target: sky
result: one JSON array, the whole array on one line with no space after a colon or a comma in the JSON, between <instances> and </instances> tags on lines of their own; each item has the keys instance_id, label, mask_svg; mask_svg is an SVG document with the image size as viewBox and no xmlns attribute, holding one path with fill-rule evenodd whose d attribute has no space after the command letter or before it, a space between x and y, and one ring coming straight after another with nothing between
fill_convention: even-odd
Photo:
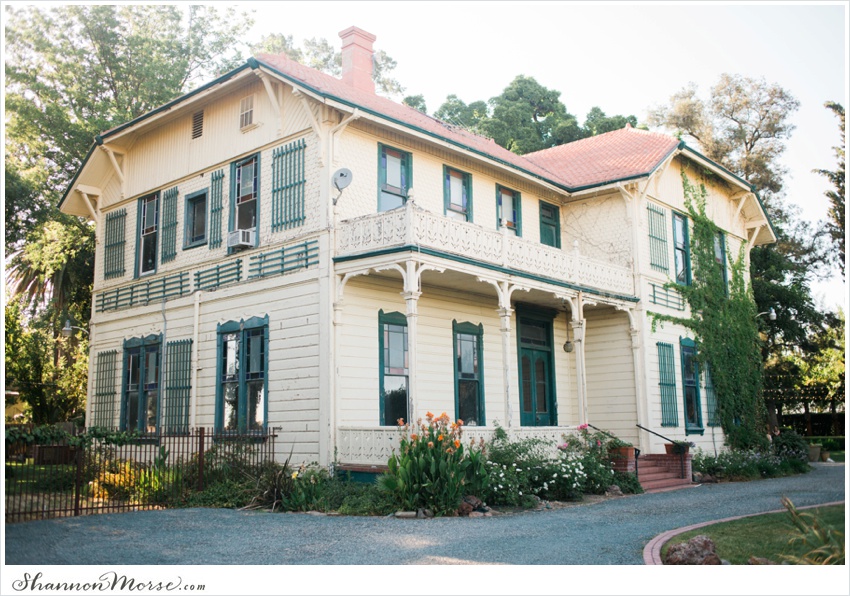
<instances>
[{"instance_id":1,"label":"sky","mask_svg":"<svg viewBox=\"0 0 850 596\"><path fill-rule=\"evenodd\" d=\"M800 108L791 119L796 127L781 161L789 170L786 187L788 201L800 205L804 219L814 222L827 217L829 182L812 169L835 169L837 162L833 149L840 143L838 118L823 106L826 101L836 101L847 107L847 2L771 3L693 3L481 1L471 2L352 2L277 2L243 3L241 8L254 11L255 24L248 38L252 41L274 32L293 36L297 44L310 37L325 38L339 49L338 33L353 24L377 36L374 49L386 51L398 64L392 75L405 87L405 95L423 94L430 114L452 93L467 103L496 96L518 75L532 76L545 87L559 91L564 104L581 122L591 107L598 106L607 114L635 115L642 124L650 108L667 103L673 94L693 81L704 99L723 72L764 79L785 88L800 101ZM813 283L815 298L826 308L846 307L847 292L837 269L829 280Z\"/></svg>"}]
</instances>

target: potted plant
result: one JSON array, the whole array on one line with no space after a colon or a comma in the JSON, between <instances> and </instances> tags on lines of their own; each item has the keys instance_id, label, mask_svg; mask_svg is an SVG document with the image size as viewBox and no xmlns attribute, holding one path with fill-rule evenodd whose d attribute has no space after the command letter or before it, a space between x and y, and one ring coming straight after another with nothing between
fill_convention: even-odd
<instances>
[{"instance_id":1,"label":"potted plant","mask_svg":"<svg viewBox=\"0 0 850 596\"><path fill-rule=\"evenodd\" d=\"M630 443L615 437L608 441L606 445L610 459L622 459L631 460L635 459L635 447Z\"/></svg>"},{"instance_id":2,"label":"potted plant","mask_svg":"<svg viewBox=\"0 0 850 596\"><path fill-rule=\"evenodd\" d=\"M689 453L689 449L696 446L693 442L683 441L674 441L671 443L666 443L665 446L666 453L669 455L681 455Z\"/></svg>"}]
</instances>

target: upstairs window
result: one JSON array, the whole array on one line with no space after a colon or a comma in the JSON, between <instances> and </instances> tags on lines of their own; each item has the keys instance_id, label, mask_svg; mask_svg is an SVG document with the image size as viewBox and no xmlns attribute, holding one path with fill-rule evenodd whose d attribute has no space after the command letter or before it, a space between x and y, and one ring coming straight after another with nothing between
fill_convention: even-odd
<instances>
[{"instance_id":1,"label":"upstairs window","mask_svg":"<svg viewBox=\"0 0 850 596\"><path fill-rule=\"evenodd\" d=\"M675 282L686 286L691 284L691 272L690 253L688 223L688 218L678 213L673 213L674 262L676 278Z\"/></svg>"},{"instance_id":2,"label":"upstairs window","mask_svg":"<svg viewBox=\"0 0 850 596\"><path fill-rule=\"evenodd\" d=\"M471 175L444 166L444 207L445 213L448 217L464 221L472 221L472 208Z\"/></svg>"},{"instance_id":3,"label":"upstairs window","mask_svg":"<svg viewBox=\"0 0 850 596\"><path fill-rule=\"evenodd\" d=\"M253 156L235 164L234 169L234 229L245 230L256 228L258 207L257 201L258 195L258 165L259 160L257 156Z\"/></svg>"},{"instance_id":4,"label":"upstairs window","mask_svg":"<svg viewBox=\"0 0 850 596\"><path fill-rule=\"evenodd\" d=\"M517 236L521 236L521 197L520 193L501 186L497 185L497 224L499 228L506 227L512 233Z\"/></svg>"},{"instance_id":5,"label":"upstairs window","mask_svg":"<svg viewBox=\"0 0 850 596\"><path fill-rule=\"evenodd\" d=\"M540 204L540 240L542 244L557 248L561 248L560 233L560 212L557 206L541 201Z\"/></svg>"},{"instance_id":6,"label":"upstairs window","mask_svg":"<svg viewBox=\"0 0 850 596\"><path fill-rule=\"evenodd\" d=\"M202 190L191 194L186 197L185 210L185 215L184 248L189 248L206 244L207 240L207 190Z\"/></svg>"},{"instance_id":7,"label":"upstairs window","mask_svg":"<svg viewBox=\"0 0 850 596\"><path fill-rule=\"evenodd\" d=\"M240 110L239 123L240 129L244 130L252 127L254 120L253 121L254 95L250 95L243 98L240 102Z\"/></svg>"},{"instance_id":8,"label":"upstairs window","mask_svg":"<svg viewBox=\"0 0 850 596\"><path fill-rule=\"evenodd\" d=\"M137 268L138 276L154 273L157 267L157 250L159 219L159 194L155 193L139 200L138 257L138 264Z\"/></svg>"},{"instance_id":9,"label":"upstairs window","mask_svg":"<svg viewBox=\"0 0 850 596\"><path fill-rule=\"evenodd\" d=\"M402 206L406 201L411 184L412 175L411 168L412 154L379 144L379 170L378 174L379 192L379 200L378 211L387 211Z\"/></svg>"}]
</instances>

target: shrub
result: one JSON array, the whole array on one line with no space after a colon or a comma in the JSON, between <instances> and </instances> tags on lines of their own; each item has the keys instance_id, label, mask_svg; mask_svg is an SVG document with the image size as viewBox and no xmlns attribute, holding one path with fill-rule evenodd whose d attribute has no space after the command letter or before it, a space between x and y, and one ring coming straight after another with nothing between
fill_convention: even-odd
<instances>
[{"instance_id":1,"label":"shrub","mask_svg":"<svg viewBox=\"0 0 850 596\"><path fill-rule=\"evenodd\" d=\"M724 479L734 481L743 481L764 478L776 477L805 472L810 469L805 459L801 459L794 449L783 450L784 458L771 452L756 450L737 450L731 449L721 452L715 456L699 450L695 453L692 462L693 471L711 475L719 479Z\"/></svg>"},{"instance_id":2,"label":"shrub","mask_svg":"<svg viewBox=\"0 0 850 596\"><path fill-rule=\"evenodd\" d=\"M628 472L614 471L614 475L613 484L616 484L624 494L640 494L644 493L644 490L640 483L636 474Z\"/></svg>"},{"instance_id":3,"label":"shrub","mask_svg":"<svg viewBox=\"0 0 850 596\"><path fill-rule=\"evenodd\" d=\"M806 463L808 459L808 445L804 438L792 430L786 430L773 437L772 446L774 454L783 459L791 460L796 459Z\"/></svg>"},{"instance_id":4,"label":"shrub","mask_svg":"<svg viewBox=\"0 0 850 596\"><path fill-rule=\"evenodd\" d=\"M576 453L579 457L585 476L582 492L586 494L604 494L614 482L614 474L608 453L607 442L609 438L601 433L589 433L587 423L578 427L579 431L578 435L567 435L563 444L558 446L560 451Z\"/></svg>"},{"instance_id":5,"label":"shrub","mask_svg":"<svg viewBox=\"0 0 850 596\"><path fill-rule=\"evenodd\" d=\"M284 496L282 500L284 509L288 511L312 511L317 510L328 511L328 502L325 487L331 481L326 468L312 467L302 464L299 469L291 474L292 487L288 495Z\"/></svg>"},{"instance_id":6,"label":"shrub","mask_svg":"<svg viewBox=\"0 0 850 596\"><path fill-rule=\"evenodd\" d=\"M176 498L182 487L180 469L169 467L167 461L170 453L164 446L160 446L159 454L155 459L152 466L148 469L141 469L135 491L136 496L142 503L157 504L164 504Z\"/></svg>"},{"instance_id":7,"label":"shrub","mask_svg":"<svg viewBox=\"0 0 850 596\"><path fill-rule=\"evenodd\" d=\"M379 486L393 496L397 504L408 511L422 508L431 509L436 516L455 513L470 485L480 491L487 483L480 457L467 455L475 450L472 444L466 450L461 442L462 430L462 421L451 423L447 413L435 418L429 411L424 424L420 419L415 426L401 424L402 437L399 449L388 461L388 472L379 478Z\"/></svg>"},{"instance_id":8,"label":"shrub","mask_svg":"<svg viewBox=\"0 0 850 596\"><path fill-rule=\"evenodd\" d=\"M489 504L513 506L530 506L534 504L534 496L542 487L545 477L550 477L553 472L546 474L545 468L548 464L547 445L545 441L535 438L527 438L511 441L503 428L497 425L494 438L486 447L486 467L489 479L488 487L481 498Z\"/></svg>"}]
</instances>

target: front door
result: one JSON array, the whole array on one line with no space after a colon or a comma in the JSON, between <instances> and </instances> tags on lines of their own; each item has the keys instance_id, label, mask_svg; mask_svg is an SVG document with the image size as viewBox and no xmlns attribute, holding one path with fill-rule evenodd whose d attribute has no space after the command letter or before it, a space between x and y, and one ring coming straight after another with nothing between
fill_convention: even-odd
<instances>
[{"instance_id":1,"label":"front door","mask_svg":"<svg viewBox=\"0 0 850 596\"><path fill-rule=\"evenodd\" d=\"M554 411L551 323L535 319L520 318L519 342L520 346L519 365L520 393L520 423L524 426L556 426L556 417Z\"/></svg>"}]
</instances>

